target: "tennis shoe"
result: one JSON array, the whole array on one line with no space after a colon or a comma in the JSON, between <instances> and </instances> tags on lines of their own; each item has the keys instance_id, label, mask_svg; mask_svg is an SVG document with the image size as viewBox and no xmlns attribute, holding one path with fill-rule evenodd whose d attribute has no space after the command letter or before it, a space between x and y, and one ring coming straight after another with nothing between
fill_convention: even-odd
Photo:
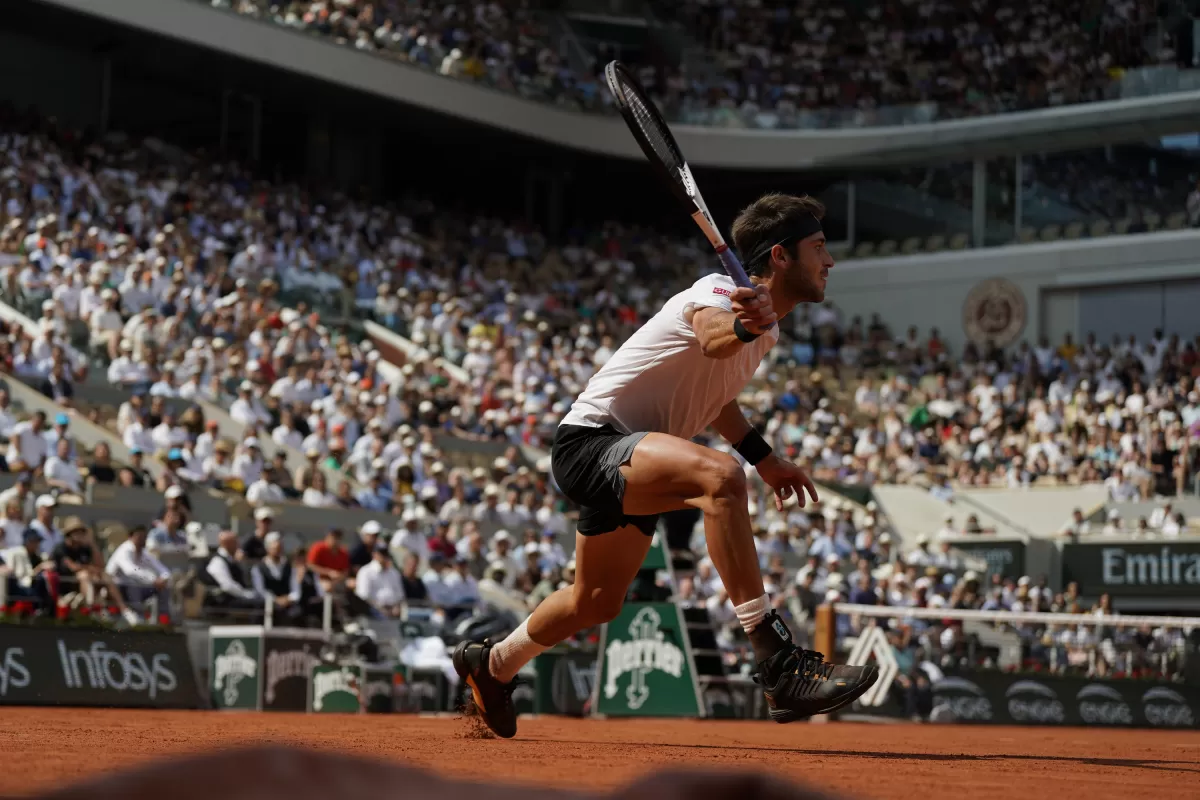
<instances>
[{"instance_id":1,"label":"tennis shoe","mask_svg":"<svg viewBox=\"0 0 1200 800\"><path fill-rule=\"evenodd\" d=\"M517 717L512 698L513 691L518 684L515 680L504 684L490 674L490 654L493 642L486 640L482 643L464 641L458 645L452 654L452 662L458 675L471 690L476 709L491 731L500 738L511 738L516 735Z\"/></svg>"},{"instance_id":2,"label":"tennis shoe","mask_svg":"<svg viewBox=\"0 0 1200 800\"><path fill-rule=\"evenodd\" d=\"M879 673L874 666L859 666L837 665L826 661L822 653L790 646L760 664L753 680L763 686L771 719L779 723L785 723L821 714L827 714L842 708L857 699L875 683Z\"/></svg>"}]
</instances>

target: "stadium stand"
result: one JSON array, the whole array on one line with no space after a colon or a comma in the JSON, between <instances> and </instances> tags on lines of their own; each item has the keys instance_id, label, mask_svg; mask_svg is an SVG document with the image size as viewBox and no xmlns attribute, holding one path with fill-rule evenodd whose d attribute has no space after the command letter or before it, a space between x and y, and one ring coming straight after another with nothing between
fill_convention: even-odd
<instances>
[{"instance_id":1,"label":"stadium stand","mask_svg":"<svg viewBox=\"0 0 1200 800\"><path fill-rule=\"evenodd\" d=\"M161 142L84 138L77 131L10 120L0 136L0 281L6 301L3 364L12 398L8 464L27 458L28 414L69 415L68 432L89 467L83 501L70 509L74 524L106 529L103 544L113 551L138 525L149 529L145 550L172 567L170 610L202 615L261 614L265 599L249 576L211 568L242 551L248 568L278 546L310 566L307 602L336 597L340 612L381 618L427 605L444 621L490 606L527 608L571 576L571 511L555 491L544 449L571 400L616 347L669 295L713 266L694 244L613 223L567 244L553 244L527 224L452 214L423 203L387 208L259 180L238 167L182 153ZM887 597L894 606L1087 611L1069 592L1049 592L1041 575L996 576L986 592L962 537L1060 538L1074 507L1088 507L1083 539L1150 510L1140 535L1150 538L1193 535L1195 514L1163 511L1163 500L1194 491L1200 414L1198 344L1159 333L1153 339L1024 344L1012 351L949 350L936 331L891 332L884 318L847 320L831 303L799 310L741 403L779 451L806 460L830 492L822 505L776 513L755 483L752 507L762 564L784 610L801 622L823 601ZM693 517L669 533L684 603L706 609L731 670L745 665L745 648ZM1081 493L1012 516L986 494L1066 486ZM633 285L624 279L650 263L658 277ZM40 460L37 490L57 494ZM362 315L380 330L369 337L351 319ZM374 578L355 584L353 573L374 562ZM15 522L5 544L15 548L24 528ZM878 486L878 502L852 499ZM950 528L934 529L952 505Z\"/></svg>"}]
</instances>

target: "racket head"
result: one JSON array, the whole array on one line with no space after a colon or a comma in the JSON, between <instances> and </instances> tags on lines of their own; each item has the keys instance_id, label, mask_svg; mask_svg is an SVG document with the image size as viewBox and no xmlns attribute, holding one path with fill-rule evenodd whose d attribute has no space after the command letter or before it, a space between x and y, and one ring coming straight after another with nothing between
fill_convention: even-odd
<instances>
[{"instance_id":1,"label":"racket head","mask_svg":"<svg viewBox=\"0 0 1200 800\"><path fill-rule=\"evenodd\" d=\"M690 185L690 174L681 151L661 113L632 73L618 61L613 61L605 66L606 81L621 113L636 140L654 169L679 200L691 209L696 208L695 187Z\"/></svg>"}]
</instances>

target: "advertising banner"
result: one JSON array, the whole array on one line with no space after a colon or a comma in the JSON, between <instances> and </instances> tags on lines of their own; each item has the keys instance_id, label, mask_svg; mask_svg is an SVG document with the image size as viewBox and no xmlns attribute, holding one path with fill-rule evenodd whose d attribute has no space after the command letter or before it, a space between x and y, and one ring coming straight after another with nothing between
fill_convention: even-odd
<instances>
[{"instance_id":1,"label":"advertising banner","mask_svg":"<svg viewBox=\"0 0 1200 800\"><path fill-rule=\"evenodd\" d=\"M1062 551L1063 583L1078 582L1082 596L1093 598L1106 593L1115 597L1154 597L1195 596L1200 590L1200 541L1121 543L1096 542L1065 544Z\"/></svg>"},{"instance_id":2,"label":"advertising banner","mask_svg":"<svg viewBox=\"0 0 1200 800\"><path fill-rule=\"evenodd\" d=\"M360 698L362 683L362 671L360 667L317 663L312 667L311 678L311 700L310 711L317 713L359 713L363 704Z\"/></svg>"},{"instance_id":3,"label":"advertising banner","mask_svg":"<svg viewBox=\"0 0 1200 800\"><path fill-rule=\"evenodd\" d=\"M451 711L451 687L444 672L436 668L415 668L403 666L397 671L396 700L397 711L408 713Z\"/></svg>"},{"instance_id":4,"label":"advertising banner","mask_svg":"<svg viewBox=\"0 0 1200 800\"><path fill-rule=\"evenodd\" d=\"M999 540L990 537L971 540L956 538L951 541L954 549L987 562L989 576L997 574L1006 579L1016 580L1027 574L1026 569L1026 545L1020 540Z\"/></svg>"},{"instance_id":5,"label":"advertising banner","mask_svg":"<svg viewBox=\"0 0 1200 800\"><path fill-rule=\"evenodd\" d=\"M184 635L156 632L121 632L0 626L0 705L49 705L193 709L203 706Z\"/></svg>"},{"instance_id":6,"label":"advertising banner","mask_svg":"<svg viewBox=\"0 0 1200 800\"><path fill-rule=\"evenodd\" d=\"M698 717L704 714L695 677L695 670L682 617L674 603L626 603L615 620L605 625L601 651L601 670L593 713L612 716L669 716Z\"/></svg>"},{"instance_id":7,"label":"advertising banner","mask_svg":"<svg viewBox=\"0 0 1200 800\"><path fill-rule=\"evenodd\" d=\"M395 710L394 705L394 690L396 670L392 665L363 665L363 702L364 710L368 713L391 713Z\"/></svg>"},{"instance_id":8,"label":"advertising banner","mask_svg":"<svg viewBox=\"0 0 1200 800\"><path fill-rule=\"evenodd\" d=\"M585 651L561 649L553 649L537 656L534 662L536 677L536 696L533 711L538 714L557 714L571 716L584 716L588 711L595 686L598 666L597 653L593 650Z\"/></svg>"},{"instance_id":9,"label":"advertising banner","mask_svg":"<svg viewBox=\"0 0 1200 800\"><path fill-rule=\"evenodd\" d=\"M262 667L262 628L244 626L228 627L215 626L209 629L210 639L209 690L213 709L260 710L261 706L263 672Z\"/></svg>"},{"instance_id":10,"label":"advertising banner","mask_svg":"<svg viewBox=\"0 0 1200 800\"><path fill-rule=\"evenodd\" d=\"M318 661L320 650L325 640L322 633L303 630L293 630L270 629L265 631L263 638L263 710L280 711L305 711L308 704L311 670Z\"/></svg>"},{"instance_id":11,"label":"advertising banner","mask_svg":"<svg viewBox=\"0 0 1200 800\"><path fill-rule=\"evenodd\" d=\"M947 673L933 684L933 720L967 723L1131 727L1196 728L1200 715L1200 686L1137 680L1092 680L1081 677L983 671Z\"/></svg>"}]
</instances>

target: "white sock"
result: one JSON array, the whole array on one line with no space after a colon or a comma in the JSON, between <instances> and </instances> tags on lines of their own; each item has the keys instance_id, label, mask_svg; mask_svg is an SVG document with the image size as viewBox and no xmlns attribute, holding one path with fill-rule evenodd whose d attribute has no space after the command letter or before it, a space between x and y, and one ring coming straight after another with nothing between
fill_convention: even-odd
<instances>
[{"instance_id":1,"label":"white sock","mask_svg":"<svg viewBox=\"0 0 1200 800\"><path fill-rule=\"evenodd\" d=\"M769 596L765 594L760 597L742 604L735 607L735 613L744 630L749 633L764 619L770 609Z\"/></svg>"},{"instance_id":2,"label":"white sock","mask_svg":"<svg viewBox=\"0 0 1200 800\"><path fill-rule=\"evenodd\" d=\"M527 618L505 639L491 648L489 659L489 670L494 678L503 683L508 683L513 679L524 665L549 648L537 643L530 638L527 628L528 620Z\"/></svg>"}]
</instances>

